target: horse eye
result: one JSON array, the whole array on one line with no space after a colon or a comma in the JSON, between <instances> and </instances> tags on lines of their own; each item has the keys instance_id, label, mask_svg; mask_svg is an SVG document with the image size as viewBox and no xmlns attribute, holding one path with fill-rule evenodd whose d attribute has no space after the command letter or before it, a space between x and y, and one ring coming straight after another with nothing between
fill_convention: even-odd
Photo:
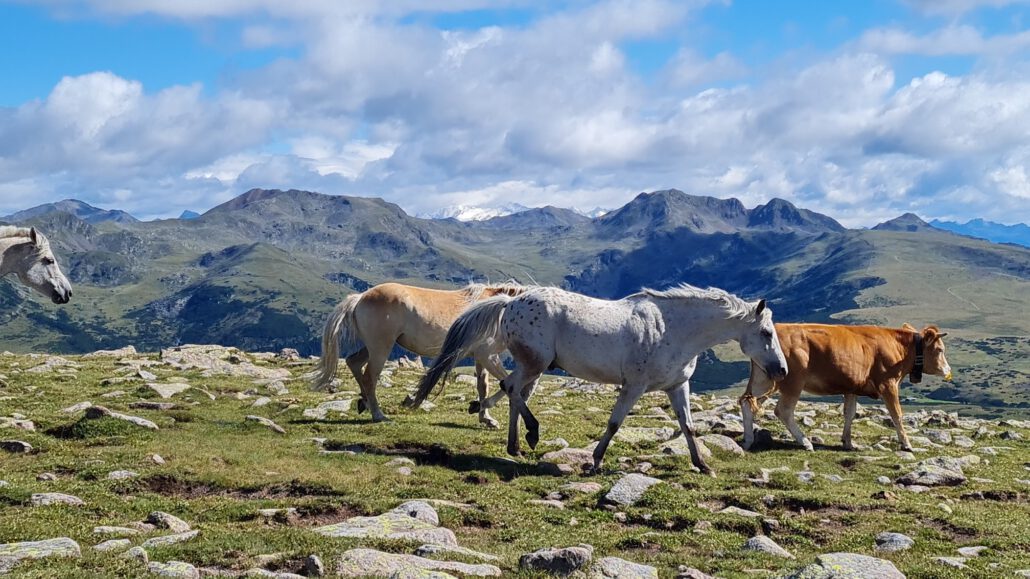
<instances>
[{"instance_id":1,"label":"horse eye","mask_svg":"<svg viewBox=\"0 0 1030 579\"><path fill-rule=\"evenodd\" d=\"M42 259L42 263L46 265L51 265L55 263L55 259L48 257Z\"/></svg>"},{"instance_id":2,"label":"horse eye","mask_svg":"<svg viewBox=\"0 0 1030 579\"><path fill-rule=\"evenodd\" d=\"M761 335L765 338L771 339L772 337L772 332L768 330L761 330Z\"/></svg>"}]
</instances>

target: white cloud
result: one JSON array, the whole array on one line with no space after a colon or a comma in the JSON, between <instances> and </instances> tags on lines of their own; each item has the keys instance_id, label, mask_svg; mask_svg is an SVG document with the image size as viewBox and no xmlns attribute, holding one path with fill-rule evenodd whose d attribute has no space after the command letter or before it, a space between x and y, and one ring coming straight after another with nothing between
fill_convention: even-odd
<instances>
[{"instance_id":1,"label":"white cloud","mask_svg":"<svg viewBox=\"0 0 1030 579\"><path fill-rule=\"evenodd\" d=\"M986 37L977 29L969 25L955 24L919 36L899 27L872 29L864 32L858 44L867 50L885 54L913 54L933 56L956 55L986 55L999 56L1026 50L1030 45L1030 31L1022 31L1011 34L1000 34Z\"/></svg>"}]
</instances>

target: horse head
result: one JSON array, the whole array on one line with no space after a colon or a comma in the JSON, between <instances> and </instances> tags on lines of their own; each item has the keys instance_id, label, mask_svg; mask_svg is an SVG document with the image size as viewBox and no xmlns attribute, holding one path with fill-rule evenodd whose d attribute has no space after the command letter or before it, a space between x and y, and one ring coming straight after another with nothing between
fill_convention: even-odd
<instances>
[{"instance_id":1,"label":"horse head","mask_svg":"<svg viewBox=\"0 0 1030 579\"><path fill-rule=\"evenodd\" d=\"M772 314L764 299L751 305L752 312L743 318L744 326L742 333L738 340L741 350L773 380L778 381L784 379L787 374L787 364L781 348L772 318Z\"/></svg>"},{"instance_id":2,"label":"horse head","mask_svg":"<svg viewBox=\"0 0 1030 579\"><path fill-rule=\"evenodd\" d=\"M58 265L47 238L32 227L29 233L29 242L13 245L5 256L5 269L14 272L22 283L49 298L56 304L68 303L72 295L72 287Z\"/></svg>"}]
</instances>

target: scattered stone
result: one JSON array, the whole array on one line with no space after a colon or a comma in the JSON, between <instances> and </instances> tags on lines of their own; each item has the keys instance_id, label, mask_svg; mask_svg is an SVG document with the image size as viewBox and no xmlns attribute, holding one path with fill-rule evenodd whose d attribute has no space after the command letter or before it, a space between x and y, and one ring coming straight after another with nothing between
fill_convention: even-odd
<instances>
[{"instance_id":1,"label":"scattered stone","mask_svg":"<svg viewBox=\"0 0 1030 579\"><path fill-rule=\"evenodd\" d=\"M66 557L77 558L81 556L80 545L70 538L56 538L48 540L0 544L0 575L4 574L24 560L29 560L53 557Z\"/></svg>"},{"instance_id":2,"label":"scattered stone","mask_svg":"<svg viewBox=\"0 0 1030 579\"><path fill-rule=\"evenodd\" d=\"M750 510L744 509L734 506L729 506L717 512L717 514L729 514L741 516L749 518L761 518L764 516L759 513Z\"/></svg>"},{"instance_id":3,"label":"scattered stone","mask_svg":"<svg viewBox=\"0 0 1030 579\"><path fill-rule=\"evenodd\" d=\"M372 517L353 517L343 522L316 528L315 532L328 537L360 537L414 540L443 545L457 546L457 540L452 531L438 526L440 521L434 508L427 503L420 501L408 501L385 513Z\"/></svg>"},{"instance_id":4,"label":"scattered stone","mask_svg":"<svg viewBox=\"0 0 1030 579\"><path fill-rule=\"evenodd\" d=\"M592 449L584 448L574 448L568 447L558 450L549 452L543 455L541 460L547 462L559 464L570 464L579 467L593 467L593 453Z\"/></svg>"},{"instance_id":5,"label":"scattered stone","mask_svg":"<svg viewBox=\"0 0 1030 579\"><path fill-rule=\"evenodd\" d=\"M387 553L371 549L349 549L337 560L334 570L336 574L345 577L365 577L369 576L406 578L411 577L442 577L443 575L431 573L440 572L480 577L493 576L501 576L501 571L497 566L486 564L470 564L455 562L441 561L410 555Z\"/></svg>"},{"instance_id":6,"label":"scattered stone","mask_svg":"<svg viewBox=\"0 0 1030 579\"><path fill-rule=\"evenodd\" d=\"M647 565L635 563L616 557L604 557L593 564L590 569L587 576L590 579L658 579L657 568Z\"/></svg>"},{"instance_id":7,"label":"scattered stone","mask_svg":"<svg viewBox=\"0 0 1030 579\"><path fill-rule=\"evenodd\" d=\"M149 556L146 550L142 547L136 546L124 552L121 556L124 559L134 559L145 565L149 564Z\"/></svg>"},{"instance_id":8,"label":"scattered stone","mask_svg":"<svg viewBox=\"0 0 1030 579\"><path fill-rule=\"evenodd\" d=\"M708 447L714 447L726 452L738 455L744 455L745 451L735 440L727 436L720 434L707 434L698 438Z\"/></svg>"},{"instance_id":9,"label":"scattered stone","mask_svg":"<svg viewBox=\"0 0 1030 579\"><path fill-rule=\"evenodd\" d=\"M957 551L961 556L968 558L978 557L983 551L988 550L988 547L984 546L967 546L958 548Z\"/></svg>"},{"instance_id":10,"label":"scattered stone","mask_svg":"<svg viewBox=\"0 0 1030 579\"><path fill-rule=\"evenodd\" d=\"M132 542L128 539L111 539L98 544L93 547L94 550L102 552L119 552L130 548Z\"/></svg>"},{"instance_id":11,"label":"scattered stone","mask_svg":"<svg viewBox=\"0 0 1030 579\"><path fill-rule=\"evenodd\" d=\"M110 357L124 358L139 355L136 349L132 344L121 348L109 350L99 350L80 356L85 359L87 358Z\"/></svg>"},{"instance_id":12,"label":"scattered stone","mask_svg":"<svg viewBox=\"0 0 1030 579\"><path fill-rule=\"evenodd\" d=\"M962 484L967 480L961 471L954 471L930 464L919 467L915 470L898 478L895 482L902 485L916 485L929 487L936 486L954 486Z\"/></svg>"},{"instance_id":13,"label":"scattered stone","mask_svg":"<svg viewBox=\"0 0 1030 579\"><path fill-rule=\"evenodd\" d=\"M31 453L33 449L32 445L26 442L17 440L2 440L0 443L0 447L5 451L12 453Z\"/></svg>"},{"instance_id":14,"label":"scattered stone","mask_svg":"<svg viewBox=\"0 0 1030 579\"><path fill-rule=\"evenodd\" d=\"M81 498L71 495L60 493L36 493L31 495L31 502L33 506L39 506L58 505L60 504L74 506L82 506L86 504Z\"/></svg>"},{"instance_id":15,"label":"scattered stone","mask_svg":"<svg viewBox=\"0 0 1030 579\"><path fill-rule=\"evenodd\" d=\"M145 548L150 548L171 545L188 541L196 537L200 532L195 530L192 531L161 536L151 538L143 542L141 546Z\"/></svg>"},{"instance_id":16,"label":"scattered stone","mask_svg":"<svg viewBox=\"0 0 1030 579\"><path fill-rule=\"evenodd\" d=\"M312 554L305 559L304 565L305 573L310 577L321 577L325 575L326 571L324 564L319 556L315 554Z\"/></svg>"},{"instance_id":17,"label":"scattered stone","mask_svg":"<svg viewBox=\"0 0 1030 579\"><path fill-rule=\"evenodd\" d=\"M170 398L175 395L190 389L189 384L175 383L166 384L152 383L147 383L147 387L164 399Z\"/></svg>"},{"instance_id":18,"label":"scattered stone","mask_svg":"<svg viewBox=\"0 0 1030 579\"><path fill-rule=\"evenodd\" d=\"M280 434L286 434L287 431L273 421L267 418L254 415L247 415L244 420L256 422L267 427L268 428L273 431Z\"/></svg>"},{"instance_id":19,"label":"scattered stone","mask_svg":"<svg viewBox=\"0 0 1030 579\"><path fill-rule=\"evenodd\" d=\"M153 454L149 456L149 458L154 464L160 465L164 465L166 461L165 460L164 458L157 454Z\"/></svg>"},{"instance_id":20,"label":"scattered stone","mask_svg":"<svg viewBox=\"0 0 1030 579\"><path fill-rule=\"evenodd\" d=\"M875 552L891 553L910 549L914 544L914 540L910 537L901 533L887 532L878 534L875 540Z\"/></svg>"},{"instance_id":21,"label":"scattered stone","mask_svg":"<svg viewBox=\"0 0 1030 579\"><path fill-rule=\"evenodd\" d=\"M565 439L561 438L554 439L540 442L539 445L545 447L556 447L559 449L569 448L569 443Z\"/></svg>"},{"instance_id":22,"label":"scattered stone","mask_svg":"<svg viewBox=\"0 0 1030 579\"><path fill-rule=\"evenodd\" d=\"M743 550L750 551L756 551L783 558L794 559L794 555L784 549L767 536L762 535L758 535L747 540L742 547Z\"/></svg>"},{"instance_id":23,"label":"scattered stone","mask_svg":"<svg viewBox=\"0 0 1030 579\"><path fill-rule=\"evenodd\" d=\"M547 548L523 555L519 561L519 567L525 570L545 572L551 574L565 577L570 575L586 566L593 558L593 546L582 544L576 547L558 548Z\"/></svg>"},{"instance_id":24,"label":"scattered stone","mask_svg":"<svg viewBox=\"0 0 1030 579\"><path fill-rule=\"evenodd\" d=\"M88 401L84 401L68 407L61 410L62 413L67 414L73 414L84 410L92 406L92 402Z\"/></svg>"},{"instance_id":25,"label":"scattered stone","mask_svg":"<svg viewBox=\"0 0 1030 579\"><path fill-rule=\"evenodd\" d=\"M650 442L661 443L672 439L676 432L672 427L659 427L655 428L647 427L622 427L616 433L614 438L618 440L632 444L636 444Z\"/></svg>"},{"instance_id":26,"label":"scattered stone","mask_svg":"<svg viewBox=\"0 0 1030 579\"><path fill-rule=\"evenodd\" d=\"M563 491L566 491L585 494L590 494L600 492L603 488L600 483L592 482L573 482L562 485L559 489Z\"/></svg>"},{"instance_id":27,"label":"scattered stone","mask_svg":"<svg viewBox=\"0 0 1030 579\"><path fill-rule=\"evenodd\" d=\"M102 535L127 536L132 536L140 534L140 530L131 528L115 526L98 526L93 528L92 533Z\"/></svg>"},{"instance_id":28,"label":"scattered stone","mask_svg":"<svg viewBox=\"0 0 1030 579\"><path fill-rule=\"evenodd\" d=\"M327 418L330 413L344 414L349 411L352 403L352 399L346 398L347 399L333 400L321 403L314 408L305 409L301 414L306 418L319 420Z\"/></svg>"},{"instance_id":29,"label":"scattered stone","mask_svg":"<svg viewBox=\"0 0 1030 579\"><path fill-rule=\"evenodd\" d=\"M151 421L142 418L114 412L102 406L95 405L86 409L85 414L85 419L98 419L107 417L128 422L141 427L152 430L158 430L158 426Z\"/></svg>"},{"instance_id":30,"label":"scattered stone","mask_svg":"<svg viewBox=\"0 0 1030 579\"><path fill-rule=\"evenodd\" d=\"M133 471L127 470L117 470L109 473L107 477L110 480L122 480L134 478L139 476L139 473Z\"/></svg>"},{"instance_id":31,"label":"scattered stone","mask_svg":"<svg viewBox=\"0 0 1030 579\"><path fill-rule=\"evenodd\" d=\"M55 473L48 472L44 472L36 476L36 480L42 482L47 482L56 481L58 478Z\"/></svg>"},{"instance_id":32,"label":"scattered stone","mask_svg":"<svg viewBox=\"0 0 1030 579\"><path fill-rule=\"evenodd\" d=\"M301 357L299 353L296 349L292 348L282 348L275 356L276 359L281 361L292 362L300 361Z\"/></svg>"},{"instance_id":33,"label":"scattered stone","mask_svg":"<svg viewBox=\"0 0 1030 579\"><path fill-rule=\"evenodd\" d=\"M529 501L528 499L527 504L543 506L560 510L564 510L565 506L561 500L551 499L534 499Z\"/></svg>"},{"instance_id":34,"label":"scattered stone","mask_svg":"<svg viewBox=\"0 0 1030 579\"><path fill-rule=\"evenodd\" d=\"M684 566L686 565L681 565L678 570L678 574L676 575L676 579L715 579L714 577L703 572L695 568Z\"/></svg>"},{"instance_id":35,"label":"scattered stone","mask_svg":"<svg viewBox=\"0 0 1030 579\"><path fill-rule=\"evenodd\" d=\"M809 565L789 576L788 579L843 579L847 578L878 579L905 579L905 575L898 570L892 562L864 555L851 553L832 553L816 556L816 563Z\"/></svg>"},{"instance_id":36,"label":"scattered stone","mask_svg":"<svg viewBox=\"0 0 1030 579\"><path fill-rule=\"evenodd\" d=\"M880 475L882 476L877 477L876 482L879 484L884 485L888 485L892 483L891 479L889 477Z\"/></svg>"},{"instance_id":37,"label":"scattered stone","mask_svg":"<svg viewBox=\"0 0 1030 579\"><path fill-rule=\"evenodd\" d=\"M287 369L262 367L256 365L249 361L243 352L235 348L212 345L184 345L162 350L161 355L162 362L178 370L187 370L196 369L201 370L204 377L221 376L239 376L255 378L283 380L290 377L290 373Z\"/></svg>"},{"instance_id":38,"label":"scattered stone","mask_svg":"<svg viewBox=\"0 0 1030 579\"><path fill-rule=\"evenodd\" d=\"M629 506L635 504L643 495L648 488L664 481L636 473L632 473L624 476L618 481L613 486L605 496L605 500L610 503Z\"/></svg>"},{"instance_id":39,"label":"scattered stone","mask_svg":"<svg viewBox=\"0 0 1030 579\"><path fill-rule=\"evenodd\" d=\"M191 526L183 520L175 516L165 512L159 511L154 511L149 514L145 522L153 525L157 528L162 528L167 529L175 533L184 533L191 530Z\"/></svg>"},{"instance_id":40,"label":"scattered stone","mask_svg":"<svg viewBox=\"0 0 1030 579\"><path fill-rule=\"evenodd\" d=\"M958 569L969 569L964 563L968 560L963 557L935 557L934 561L946 566Z\"/></svg>"},{"instance_id":41,"label":"scattered stone","mask_svg":"<svg viewBox=\"0 0 1030 579\"><path fill-rule=\"evenodd\" d=\"M953 445L966 449L975 447L975 442L970 438L964 435L958 435L953 438Z\"/></svg>"},{"instance_id":42,"label":"scattered stone","mask_svg":"<svg viewBox=\"0 0 1030 579\"><path fill-rule=\"evenodd\" d=\"M427 557L438 554L457 554L486 561L499 561L499 557L489 554L476 551L462 547L454 546L448 546L429 544L420 546L413 554L420 557Z\"/></svg>"},{"instance_id":43,"label":"scattered stone","mask_svg":"<svg viewBox=\"0 0 1030 579\"><path fill-rule=\"evenodd\" d=\"M149 573L160 576L187 579L199 579L200 575L199 570L189 563L178 561L170 561L166 563L156 562L148 562L147 569Z\"/></svg>"}]
</instances>

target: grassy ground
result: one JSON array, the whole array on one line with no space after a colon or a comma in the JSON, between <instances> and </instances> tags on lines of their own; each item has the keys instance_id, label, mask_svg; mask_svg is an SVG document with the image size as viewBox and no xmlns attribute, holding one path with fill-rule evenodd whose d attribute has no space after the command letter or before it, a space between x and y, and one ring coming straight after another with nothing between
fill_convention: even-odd
<instances>
[{"instance_id":1,"label":"grassy ground","mask_svg":"<svg viewBox=\"0 0 1030 579\"><path fill-rule=\"evenodd\" d=\"M983 446L1005 447L965 474L991 480L917 494L877 484L877 476L896 477L911 470L892 451L845 452L839 448L840 413L832 406L808 430L828 441L810 454L777 439L771 449L736 457L717 450L711 462L719 478L705 478L691 471L687 456L654 455L659 444L614 442L601 475L557 477L538 464L546 445L513 462L504 455L504 433L481 428L464 410L474 393L467 384L451 383L432 411L401 412L399 403L419 373L399 369L380 394L392 423L372 424L354 412L317 421L302 417L302 410L327 399L296 380L287 383L291 390L263 408L248 407L265 390L247 378L210 378L161 366L149 368L163 381L174 376L187 378L194 388L171 399L180 406L167 412L127 408L130 402L154 396L141 382L101 386L102 379L117 375L113 360L81 360L77 375L25 373L42 359L6 355L0 361L7 386L0 386L0 417L19 412L35 422L36 432L0 429L0 438L26 440L36 449L31 455L0 454L0 518L0 543L70 536L84 547L82 559L41 561L19 565L14 574L30 577L110 577L143 575L141 564L90 549L105 538L92 534L94 525L127 525L158 509L175 514L201 531L199 537L183 544L150 550L151 561L183 560L198 565L244 570L258 565L260 555L281 554L279 561L264 566L294 571L301 559L315 552L329 565L336 555L359 545L409 553L417 544L322 537L310 529L358 514L378 514L412 498L436 498L471 504L470 510L439 506L442 525L455 531L462 546L498 555L506 575L518 576L519 555L544 547L591 543L597 556L611 555L656 566L662 576L673 576L682 564L722 577L776 577L812 561L817 554L840 551L873 554L874 537L883 530L905 533L916 539L914 549L886 557L911 577L1002 577L1030 567L1030 486L1017 480L1030 478L1030 432L1021 430L1022 441L981 436L972 451L948 446L919 456L979 454ZM542 441L562 437L577 448L587 445L602 432L615 396L568 391L557 397L557 382L544 385L532 404L542 423ZM671 483L655 486L623 516L598 504L602 495L620 476L619 470L633 471L643 460L654 465L647 474ZM740 551L745 539L762 532L762 520L712 512L731 504L756 511L778 523L768 534L797 557L796 561ZM60 409L85 400L155 421L161 430L147 431L108 419L88 421ZM566 499L564 510L530 504L572 480L597 481L605 490ZM964 545L986 545L989 549L960 572L933 561ZM874 417L857 422L857 442L867 446L885 440L895 449L892 433ZM87 505L30 507L31 493L62 492L81 497ZM665 398L647 396L626 426L668 426L661 419L644 416L644 409L665 404ZM296 520L266 520L258 515L258 508L297 507L302 515ZM285 436L243 419L248 413L269 417L287 430ZM765 488L747 481L762 469L783 466L792 470L774 474ZM835 483L818 476L813 484L799 483L796 473L807 468L820 475L839 475L845 482ZM403 475L387 462L401 455L415 460L412 475ZM328 450L361 445L365 452L324 454L312 438L325 438ZM107 480L107 473L122 468L141 474L131 480ZM693 409L711 409L718 401L704 396ZM502 404L494 414L505 426L508 407ZM785 433L777 423L763 420L777 437ZM898 495L894 501L874 497L884 489ZM57 480L41 483L36 475L55 472ZM289 367L296 378L309 369L303 365ZM961 498L981 490L990 500ZM113 390L125 390L124 397L101 398ZM154 453L167 460L163 466L149 460ZM1012 429L988 423L992 433ZM211 401L198 387L217 396Z\"/></svg>"}]
</instances>

